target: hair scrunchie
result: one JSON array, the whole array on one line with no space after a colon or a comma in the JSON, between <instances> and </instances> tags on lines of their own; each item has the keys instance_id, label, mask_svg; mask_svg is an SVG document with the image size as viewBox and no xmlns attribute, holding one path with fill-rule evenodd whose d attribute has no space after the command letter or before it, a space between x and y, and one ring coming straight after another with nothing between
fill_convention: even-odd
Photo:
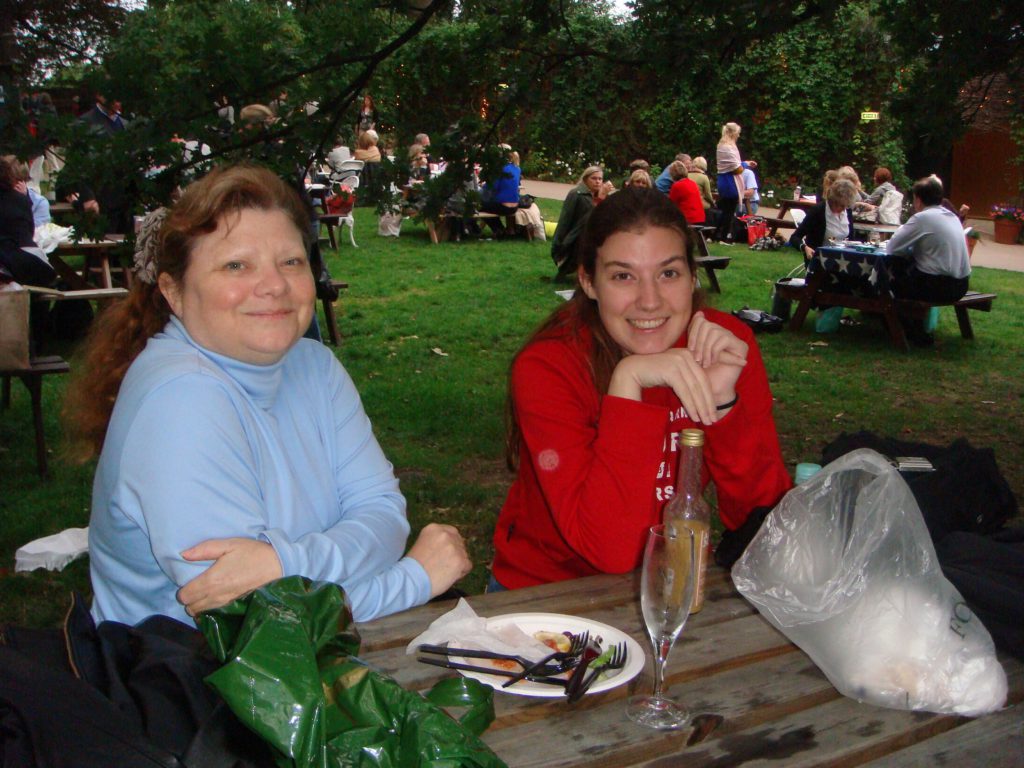
<instances>
[{"instance_id":1,"label":"hair scrunchie","mask_svg":"<svg viewBox=\"0 0 1024 768\"><path fill-rule=\"evenodd\" d=\"M160 207L148 214L143 221L136 239L133 263L133 271L137 279L144 283L152 285L157 282L158 270L158 256L159 232L169 211L167 207Z\"/></svg>"}]
</instances>

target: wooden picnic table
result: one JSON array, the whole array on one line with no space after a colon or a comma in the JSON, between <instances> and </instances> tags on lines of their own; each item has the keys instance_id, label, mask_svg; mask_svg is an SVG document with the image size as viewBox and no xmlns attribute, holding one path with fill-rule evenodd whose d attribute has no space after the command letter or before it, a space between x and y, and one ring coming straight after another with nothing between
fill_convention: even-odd
<instances>
[{"instance_id":1,"label":"wooden picnic table","mask_svg":"<svg viewBox=\"0 0 1024 768\"><path fill-rule=\"evenodd\" d=\"M769 226L768 235L774 237L779 228L795 229L798 226L792 218L786 219L786 214L793 210L800 210L806 212L810 212L819 204L815 201L803 199L798 200L790 199L783 199L779 201L779 205L776 217L764 217L766 222Z\"/></svg>"},{"instance_id":2,"label":"wooden picnic table","mask_svg":"<svg viewBox=\"0 0 1024 768\"><path fill-rule=\"evenodd\" d=\"M650 646L640 614L638 574L598 576L519 590L468 597L469 604L483 617L522 612L545 612L576 615L610 624L635 638L649 655L643 672L629 684L589 695L571 707L561 698L535 698L495 692L496 719L482 738L511 768L588 766L592 767L721 766L914 765L1001 766L1024 766L1024 741L1019 703L1024 696L1024 663L1001 657L1009 679L1011 708L976 720L927 713L890 710L856 702L839 694L807 656L788 641L737 593L725 571L712 566L704 610L691 618L668 660L666 688L699 716L700 730L654 731L635 725L624 714L628 695L649 692L653 684ZM423 690L455 672L421 664L405 652L405 645L454 603L431 604L359 626L363 641L361 657L410 689Z\"/></svg>"},{"instance_id":3,"label":"wooden picnic table","mask_svg":"<svg viewBox=\"0 0 1024 768\"><path fill-rule=\"evenodd\" d=\"M67 241L61 242L53 252L47 255L51 264L72 290L86 290L97 287L110 289L114 287L113 270L119 268L122 273L126 287L131 285L131 269L121 267L117 262L115 251L123 243L124 235L111 234L99 241L85 240L78 242ZM69 256L84 256L83 266L80 273L65 260ZM98 274L99 280L94 284L89 278L94 271Z\"/></svg>"},{"instance_id":4,"label":"wooden picnic table","mask_svg":"<svg viewBox=\"0 0 1024 768\"><path fill-rule=\"evenodd\" d=\"M776 292L781 298L798 302L789 323L789 330L799 331L812 307L844 307L880 316L896 349L909 351L909 344L900 318L900 314L922 318L934 307L954 306L962 338L969 340L975 338L968 311L991 311L996 294L971 291L957 301L929 302L898 299L893 292L893 282L906 271L909 263L904 257L887 255L883 247L863 243L821 246L807 263L808 275L805 284L796 286L776 284Z\"/></svg>"}]
</instances>

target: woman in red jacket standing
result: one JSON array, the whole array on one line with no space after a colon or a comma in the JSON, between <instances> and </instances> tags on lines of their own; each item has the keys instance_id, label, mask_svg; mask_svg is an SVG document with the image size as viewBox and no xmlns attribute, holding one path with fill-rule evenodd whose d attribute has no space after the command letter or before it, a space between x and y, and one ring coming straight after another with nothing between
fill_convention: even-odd
<instances>
[{"instance_id":1,"label":"woman in red jacket standing","mask_svg":"<svg viewBox=\"0 0 1024 768\"><path fill-rule=\"evenodd\" d=\"M607 572L628 572L640 565L647 528L658 522L675 483L678 432L693 426L705 430L705 474L716 483L719 514L727 530L740 529L754 507L774 505L792 484L784 468L771 411L772 399L759 350L748 327L729 315L701 307L689 228L676 207L659 191L630 188L611 196L592 213L580 244L579 288L532 336L514 359L510 375L508 458L517 475L497 522L491 589L516 588Z\"/></svg>"}]
</instances>

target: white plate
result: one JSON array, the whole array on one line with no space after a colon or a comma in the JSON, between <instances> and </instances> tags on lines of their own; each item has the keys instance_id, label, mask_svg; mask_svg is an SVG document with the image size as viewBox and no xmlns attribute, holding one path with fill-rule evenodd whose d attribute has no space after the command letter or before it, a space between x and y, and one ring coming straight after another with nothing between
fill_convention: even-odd
<instances>
[{"instance_id":1,"label":"white plate","mask_svg":"<svg viewBox=\"0 0 1024 768\"><path fill-rule=\"evenodd\" d=\"M640 645L628 635L609 625L581 617L550 613L516 613L491 617L488 621L488 627L500 627L513 623L529 636L538 631L561 632L568 631L575 634L586 630L590 632L591 638L600 638L602 650L625 641L627 647L627 663L621 670L613 671L609 677L596 683L588 690L587 694L599 693L629 682L644 668L645 654ZM565 695L563 688L524 680L518 682L507 688L500 687L508 678L459 669L460 674L491 686L498 691L528 696L545 697L561 697ZM480 666L481 660L451 656L452 661Z\"/></svg>"}]
</instances>

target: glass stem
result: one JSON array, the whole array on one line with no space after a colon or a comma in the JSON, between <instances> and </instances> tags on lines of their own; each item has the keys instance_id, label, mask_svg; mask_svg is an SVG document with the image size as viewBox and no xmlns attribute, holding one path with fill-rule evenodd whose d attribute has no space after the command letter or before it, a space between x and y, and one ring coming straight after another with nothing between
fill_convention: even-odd
<instances>
[{"instance_id":1,"label":"glass stem","mask_svg":"<svg viewBox=\"0 0 1024 768\"><path fill-rule=\"evenodd\" d=\"M655 664L655 686L653 695L655 699L659 699L663 697L662 693L664 681L665 668L667 663L667 659L672 646L672 640L667 637L663 637L655 642L655 649L657 658Z\"/></svg>"}]
</instances>

